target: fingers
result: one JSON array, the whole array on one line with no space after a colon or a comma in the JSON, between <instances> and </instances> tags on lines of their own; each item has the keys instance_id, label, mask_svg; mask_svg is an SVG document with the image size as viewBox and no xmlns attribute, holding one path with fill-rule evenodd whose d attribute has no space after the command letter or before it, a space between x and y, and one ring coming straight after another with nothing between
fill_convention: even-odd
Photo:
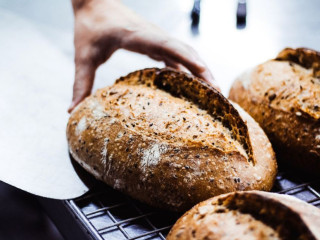
<instances>
[{"instance_id":1,"label":"fingers","mask_svg":"<svg viewBox=\"0 0 320 240\"><path fill-rule=\"evenodd\" d=\"M98 44L95 44L96 46L91 42L87 42L80 44L75 43L75 67L75 79L73 89L73 95L72 102L68 109L68 112L71 113L74 108L86 97L90 95L93 85L94 81L95 73L98 67L110 58L110 57L116 49L115 47L116 45L111 43L107 41L102 41Z\"/></svg>"},{"instance_id":2,"label":"fingers","mask_svg":"<svg viewBox=\"0 0 320 240\"><path fill-rule=\"evenodd\" d=\"M164 61L167 67L170 67L180 71L187 72L189 72L187 68L182 65L175 62L171 60L168 59L164 60ZM201 72L200 74L196 73L191 73L195 76L205 80L208 79L214 79L210 71L204 70L206 71ZM221 89L216 85L214 81L210 81L212 82L209 82L214 88L220 92L221 92Z\"/></svg>"},{"instance_id":3,"label":"fingers","mask_svg":"<svg viewBox=\"0 0 320 240\"><path fill-rule=\"evenodd\" d=\"M173 49L169 46L168 48L164 48L164 50L162 54L164 54L163 58L166 65L167 66L174 68L181 71L188 72L188 70L194 75L204 80L210 84L219 91L221 91L219 87L216 84L213 76L210 70L209 69L203 62L195 51L189 47L190 49L188 52L183 49L176 47Z\"/></svg>"},{"instance_id":4,"label":"fingers","mask_svg":"<svg viewBox=\"0 0 320 240\"><path fill-rule=\"evenodd\" d=\"M207 67L204 72L198 73L192 73L196 76L205 80L209 83L217 90L220 92L221 92L221 90L219 86L217 85L211 72ZM209 79L211 80L208 80Z\"/></svg>"},{"instance_id":5,"label":"fingers","mask_svg":"<svg viewBox=\"0 0 320 240\"><path fill-rule=\"evenodd\" d=\"M93 64L84 62L80 63L76 63L75 82L74 80L73 91L73 96L71 105L69 107L68 112L71 113L74 108L86 97L90 95L94 80L96 68Z\"/></svg>"},{"instance_id":6,"label":"fingers","mask_svg":"<svg viewBox=\"0 0 320 240\"><path fill-rule=\"evenodd\" d=\"M174 68L180 70L184 71L188 70L194 75L204 80L213 86L219 91L221 90L216 85L212 73L193 48L175 39L167 37L164 38L160 36L152 38L144 36L139 35L132 39L127 49L133 51L139 52L145 54L154 59L160 61L164 61L166 65Z\"/></svg>"},{"instance_id":7,"label":"fingers","mask_svg":"<svg viewBox=\"0 0 320 240\"><path fill-rule=\"evenodd\" d=\"M204 80L210 84L214 87L219 91L221 91L219 87L216 84L213 76L211 72L204 62L201 59L195 51L190 47L180 42L174 43L168 43L164 48L163 55L164 53L167 57L172 59L166 59L166 62L175 63L179 62L180 67L173 66L175 68L184 71L187 69L194 75Z\"/></svg>"},{"instance_id":8,"label":"fingers","mask_svg":"<svg viewBox=\"0 0 320 240\"><path fill-rule=\"evenodd\" d=\"M175 40L170 40L172 41L167 41L167 44L163 45L163 52L167 57L171 58L171 61L178 62L182 64L185 67L193 74L198 77L203 79L208 82L212 84L214 81L213 75L209 69L204 63L197 53L190 47L179 41Z\"/></svg>"},{"instance_id":9,"label":"fingers","mask_svg":"<svg viewBox=\"0 0 320 240\"><path fill-rule=\"evenodd\" d=\"M169 59L165 59L162 61L164 61L166 66L169 67L173 68L180 71L188 72L188 69L187 69L182 65Z\"/></svg>"}]
</instances>

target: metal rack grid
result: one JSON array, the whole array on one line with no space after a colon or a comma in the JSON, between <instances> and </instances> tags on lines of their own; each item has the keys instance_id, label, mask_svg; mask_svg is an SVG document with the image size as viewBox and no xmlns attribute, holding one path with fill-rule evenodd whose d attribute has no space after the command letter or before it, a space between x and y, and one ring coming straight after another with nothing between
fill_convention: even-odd
<instances>
[{"instance_id":1,"label":"metal rack grid","mask_svg":"<svg viewBox=\"0 0 320 240\"><path fill-rule=\"evenodd\" d=\"M98 240L128 239L132 240L137 239L141 240L144 239L152 240L159 239L164 240L170 229L181 214L172 213L150 207L134 200L127 196L99 182L95 189L84 196L74 200L70 200L66 201L67 204L80 220L80 221L87 230L93 239L100 239ZM316 206L320 208L320 180L304 181L295 175L288 173L279 173L272 191L275 192L291 195Z\"/></svg>"}]
</instances>

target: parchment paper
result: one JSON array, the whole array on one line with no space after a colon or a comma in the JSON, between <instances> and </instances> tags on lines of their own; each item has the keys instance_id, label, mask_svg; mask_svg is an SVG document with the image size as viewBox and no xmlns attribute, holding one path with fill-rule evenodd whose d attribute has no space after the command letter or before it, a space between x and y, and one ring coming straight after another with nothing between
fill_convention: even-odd
<instances>
[{"instance_id":1,"label":"parchment paper","mask_svg":"<svg viewBox=\"0 0 320 240\"><path fill-rule=\"evenodd\" d=\"M0 27L1 31L0 44L2 50L0 58L0 180L37 195L58 199L65 199L77 197L88 191L88 187L77 174L69 157L65 133L65 129L68 117L67 108L70 101L74 67L72 62L46 38L31 24L7 11L0 9Z\"/></svg>"}]
</instances>

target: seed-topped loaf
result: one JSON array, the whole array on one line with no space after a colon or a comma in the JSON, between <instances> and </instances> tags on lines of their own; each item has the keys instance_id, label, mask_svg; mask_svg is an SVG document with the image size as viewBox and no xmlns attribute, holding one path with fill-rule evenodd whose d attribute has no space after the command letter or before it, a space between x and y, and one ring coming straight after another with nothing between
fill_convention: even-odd
<instances>
[{"instance_id":1,"label":"seed-topped loaf","mask_svg":"<svg viewBox=\"0 0 320 240\"><path fill-rule=\"evenodd\" d=\"M257 189L270 190L275 178L277 166L271 145L264 133L255 121L237 105L234 106L216 90L201 80L185 73L169 69L146 69L134 72L125 77L118 79L114 85L99 90L93 95L85 99L71 114L67 128L67 135L70 151L75 160L96 177L111 186L141 201L157 207L178 211L186 210L195 204L210 197L223 193L239 190Z\"/></svg>"},{"instance_id":2,"label":"seed-topped loaf","mask_svg":"<svg viewBox=\"0 0 320 240\"><path fill-rule=\"evenodd\" d=\"M273 145L277 154L284 165L303 171L317 175L320 170L320 54L315 51L303 48L293 49L288 48L280 52L277 58L259 65L236 80L231 89L229 95L230 99L236 102L246 110L260 125L265 131Z\"/></svg>"},{"instance_id":3,"label":"seed-topped loaf","mask_svg":"<svg viewBox=\"0 0 320 240\"><path fill-rule=\"evenodd\" d=\"M295 198L290 196L259 191L248 191L244 192L236 192L218 196L202 202L194 207L180 218L173 227L167 237L167 240L229 240L233 239L244 240L315 240L320 239L320 209Z\"/></svg>"}]
</instances>

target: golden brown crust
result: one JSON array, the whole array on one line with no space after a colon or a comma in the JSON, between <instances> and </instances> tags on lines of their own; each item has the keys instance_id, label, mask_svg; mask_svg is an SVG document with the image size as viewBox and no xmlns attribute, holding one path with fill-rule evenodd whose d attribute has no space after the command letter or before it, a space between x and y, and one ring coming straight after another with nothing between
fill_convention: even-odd
<instances>
[{"instance_id":1,"label":"golden brown crust","mask_svg":"<svg viewBox=\"0 0 320 240\"><path fill-rule=\"evenodd\" d=\"M259 191L248 191L244 192L236 192L218 196L207 200L198 204L180 218L173 227L167 237L167 240L189 240L204 239L208 240L225 239L254 239L258 240L269 239L300 239L309 240L320 239L320 210L315 207L293 197L278 194Z\"/></svg>"},{"instance_id":2,"label":"golden brown crust","mask_svg":"<svg viewBox=\"0 0 320 240\"><path fill-rule=\"evenodd\" d=\"M316 77L320 77L320 53L311 49L305 48L300 48L294 49L290 48L286 48L279 53L276 59L276 60L289 61L296 63L300 65L305 68L310 69L310 67L313 71L313 76Z\"/></svg>"},{"instance_id":3,"label":"golden brown crust","mask_svg":"<svg viewBox=\"0 0 320 240\"><path fill-rule=\"evenodd\" d=\"M132 73L125 77L119 79L114 85L97 91L94 95L87 98L72 112L67 128L67 137L71 154L83 167L97 178L139 200L157 207L178 211L182 211L207 198L230 191L256 189L270 190L274 181L277 167L271 145L264 133L254 120L238 106L234 107L219 93L201 81L186 74L167 69L147 69ZM202 98L201 102L195 100Z\"/></svg>"},{"instance_id":4,"label":"golden brown crust","mask_svg":"<svg viewBox=\"0 0 320 240\"><path fill-rule=\"evenodd\" d=\"M154 85L158 88L170 93L174 96L181 98L184 98L198 105L202 109L208 110L212 116L220 121L231 130L233 137L243 144L249 155L249 161L253 161L251 144L249 140L248 128L237 111L222 94L210 85L200 79L190 75L169 68L167 69L156 70L151 69L133 72L124 78L121 78L116 82L125 81L130 84L148 84L145 79L149 79L149 84ZM149 75L150 76L145 78L143 77Z\"/></svg>"},{"instance_id":5,"label":"golden brown crust","mask_svg":"<svg viewBox=\"0 0 320 240\"><path fill-rule=\"evenodd\" d=\"M229 98L236 102L248 112L260 125L265 131L272 143L281 161L291 167L311 173L317 174L320 170L320 82L319 78L315 77L319 60L319 53L311 50L301 49L286 49L281 52L276 60L271 60L259 65L236 80L230 91Z\"/></svg>"}]
</instances>

